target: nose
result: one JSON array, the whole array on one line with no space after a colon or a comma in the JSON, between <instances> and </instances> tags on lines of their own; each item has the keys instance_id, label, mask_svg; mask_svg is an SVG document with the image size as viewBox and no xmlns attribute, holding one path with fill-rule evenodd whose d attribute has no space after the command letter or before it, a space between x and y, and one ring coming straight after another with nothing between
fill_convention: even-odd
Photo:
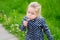
<instances>
[{"instance_id":1,"label":"nose","mask_svg":"<svg viewBox=\"0 0 60 40\"><path fill-rule=\"evenodd\" d=\"M27 13L28 18L32 17L31 16L30 12L28 15Z\"/></svg>"},{"instance_id":2,"label":"nose","mask_svg":"<svg viewBox=\"0 0 60 40\"><path fill-rule=\"evenodd\" d=\"M31 13L29 13L28 16L31 16Z\"/></svg>"}]
</instances>

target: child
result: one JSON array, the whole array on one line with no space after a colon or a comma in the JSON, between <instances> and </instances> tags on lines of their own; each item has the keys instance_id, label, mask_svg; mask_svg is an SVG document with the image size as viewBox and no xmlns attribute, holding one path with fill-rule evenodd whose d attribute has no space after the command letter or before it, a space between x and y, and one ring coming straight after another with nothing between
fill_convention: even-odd
<instances>
[{"instance_id":1,"label":"child","mask_svg":"<svg viewBox=\"0 0 60 40\"><path fill-rule=\"evenodd\" d=\"M46 24L44 19L41 15L41 5L39 3L35 2L31 2L28 7L27 9L27 13L23 20L21 27L21 30L24 31L25 31L27 27L27 31L26 40L44 40L44 37L43 32L45 32L46 36L47 34L48 40L53 40L50 32Z\"/></svg>"}]
</instances>

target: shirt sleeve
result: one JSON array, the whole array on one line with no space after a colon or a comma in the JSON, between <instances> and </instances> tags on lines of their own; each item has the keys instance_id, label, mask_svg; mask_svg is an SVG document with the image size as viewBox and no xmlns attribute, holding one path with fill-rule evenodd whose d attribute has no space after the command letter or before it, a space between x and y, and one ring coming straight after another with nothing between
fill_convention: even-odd
<instances>
[{"instance_id":1,"label":"shirt sleeve","mask_svg":"<svg viewBox=\"0 0 60 40\"><path fill-rule=\"evenodd\" d=\"M46 23L44 18L42 21L42 25L44 33L47 35L48 39L49 40L53 40L53 38L51 34L49 29L48 28L47 24Z\"/></svg>"},{"instance_id":2,"label":"shirt sleeve","mask_svg":"<svg viewBox=\"0 0 60 40\"><path fill-rule=\"evenodd\" d=\"M23 25L23 21L26 21L27 19L28 18L24 17L21 25L20 24L20 28L22 31L26 31L26 28L28 28Z\"/></svg>"}]
</instances>

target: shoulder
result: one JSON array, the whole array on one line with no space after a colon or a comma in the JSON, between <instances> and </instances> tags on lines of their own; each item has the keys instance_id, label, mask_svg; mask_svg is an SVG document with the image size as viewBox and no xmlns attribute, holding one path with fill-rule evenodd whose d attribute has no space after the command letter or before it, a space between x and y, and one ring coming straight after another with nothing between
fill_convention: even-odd
<instances>
[{"instance_id":1,"label":"shoulder","mask_svg":"<svg viewBox=\"0 0 60 40\"><path fill-rule=\"evenodd\" d=\"M45 18L41 16L40 17L39 15L38 20L43 21L45 21Z\"/></svg>"},{"instance_id":2,"label":"shoulder","mask_svg":"<svg viewBox=\"0 0 60 40\"><path fill-rule=\"evenodd\" d=\"M41 23L45 22L45 18L41 16L39 16L38 19L39 22Z\"/></svg>"}]
</instances>

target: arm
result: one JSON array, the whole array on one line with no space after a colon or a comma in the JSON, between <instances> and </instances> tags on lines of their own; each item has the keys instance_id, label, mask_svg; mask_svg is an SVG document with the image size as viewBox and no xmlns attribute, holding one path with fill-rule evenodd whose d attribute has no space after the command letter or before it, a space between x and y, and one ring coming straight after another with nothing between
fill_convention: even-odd
<instances>
[{"instance_id":1,"label":"arm","mask_svg":"<svg viewBox=\"0 0 60 40\"><path fill-rule=\"evenodd\" d=\"M42 25L44 33L46 34L49 40L53 40L52 36L49 29L48 28L48 27L44 19L42 21Z\"/></svg>"},{"instance_id":2,"label":"arm","mask_svg":"<svg viewBox=\"0 0 60 40\"><path fill-rule=\"evenodd\" d=\"M22 24L21 24L20 28L22 31L26 31L26 27Z\"/></svg>"},{"instance_id":3,"label":"arm","mask_svg":"<svg viewBox=\"0 0 60 40\"><path fill-rule=\"evenodd\" d=\"M24 23L27 19L28 18L24 17L21 25L20 28L22 31L26 31L27 26L24 26ZM25 24L26 24L26 23L25 22Z\"/></svg>"}]
</instances>

